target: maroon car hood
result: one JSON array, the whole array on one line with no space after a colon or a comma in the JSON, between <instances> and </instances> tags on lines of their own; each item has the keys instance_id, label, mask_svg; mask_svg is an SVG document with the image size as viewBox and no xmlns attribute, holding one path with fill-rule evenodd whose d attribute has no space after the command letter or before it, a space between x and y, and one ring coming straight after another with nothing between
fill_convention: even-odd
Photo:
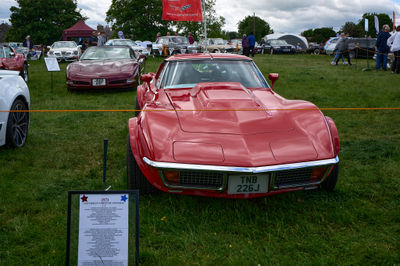
<instances>
[{"instance_id":1,"label":"maroon car hood","mask_svg":"<svg viewBox=\"0 0 400 266\"><path fill-rule=\"evenodd\" d=\"M240 134L252 134L274 132L289 131L293 129L286 112L277 112L272 110L268 110L270 106L264 106L263 103L252 91L245 88L239 83L199 83L189 91L175 90L168 90L167 93L175 110L182 130L186 132L207 133ZM271 93L271 100L275 100L275 98Z\"/></svg>"},{"instance_id":2,"label":"maroon car hood","mask_svg":"<svg viewBox=\"0 0 400 266\"><path fill-rule=\"evenodd\" d=\"M132 72L134 61L129 59L122 59L120 60L85 60L73 63L70 70L76 73L83 74L94 74L92 73L100 74L104 74L119 73L128 71Z\"/></svg>"}]
</instances>

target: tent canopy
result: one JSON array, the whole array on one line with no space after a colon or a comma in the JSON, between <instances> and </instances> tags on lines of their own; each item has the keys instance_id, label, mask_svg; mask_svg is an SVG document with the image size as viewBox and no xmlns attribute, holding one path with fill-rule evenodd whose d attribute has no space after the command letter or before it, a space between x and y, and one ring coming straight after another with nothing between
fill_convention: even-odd
<instances>
[{"instance_id":1,"label":"tent canopy","mask_svg":"<svg viewBox=\"0 0 400 266\"><path fill-rule=\"evenodd\" d=\"M92 32L95 30L85 24L85 22L81 20L79 20L76 24L69 28L63 31L63 39L64 41L68 39L69 38L90 37L92 36Z\"/></svg>"},{"instance_id":2,"label":"tent canopy","mask_svg":"<svg viewBox=\"0 0 400 266\"><path fill-rule=\"evenodd\" d=\"M271 34L264 36L265 40L276 39L281 39L286 41L286 42L295 46L299 43L302 48L302 49L306 49L309 47L308 42L306 38L302 36L297 34L283 33L278 33L276 34Z\"/></svg>"}]
</instances>

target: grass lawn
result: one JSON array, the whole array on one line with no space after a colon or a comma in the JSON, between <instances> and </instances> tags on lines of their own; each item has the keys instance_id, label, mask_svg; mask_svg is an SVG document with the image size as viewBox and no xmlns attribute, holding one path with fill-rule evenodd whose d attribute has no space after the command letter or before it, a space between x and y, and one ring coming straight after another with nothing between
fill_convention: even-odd
<instances>
[{"instance_id":1,"label":"grass lawn","mask_svg":"<svg viewBox=\"0 0 400 266\"><path fill-rule=\"evenodd\" d=\"M309 265L356 264L399 265L400 259L400 110L331 110L323 112L335 120L339 131L341 144L339 180L335 192L309 191L291 193L250 200L219 199L161 193L155 196L143 196L140 200L140 262L144 265L248 265L305 264ZM126 189L125 153L126 149L127 122L134 112L45 112L31 114L30 130L26 146L20 149L0 148L0 265L63 265L65 258L67 211L67 191L72 190L102 190L103 139L108 138L109 144L107 185L111 185L113 190ZM400 107L400 76L387 72L363 72L366 61L353 61L354 66L330 66L331 57L307 55L261 55L254 59L265 76L272 72L280 73L280 79L275 85L275 91L289 99L303 99L311 101L321 108L360 107ZM135 91L68 92L65 83L65 64L61 64L62 71L54 74L54 88L50 87L50 75L46 70L43 61L32 61L29 68L30 76L31 110L90 109L134 109ZM146 64L147 71L155 71L161 60L150 58Z\"/></svg>"}]
</instances>

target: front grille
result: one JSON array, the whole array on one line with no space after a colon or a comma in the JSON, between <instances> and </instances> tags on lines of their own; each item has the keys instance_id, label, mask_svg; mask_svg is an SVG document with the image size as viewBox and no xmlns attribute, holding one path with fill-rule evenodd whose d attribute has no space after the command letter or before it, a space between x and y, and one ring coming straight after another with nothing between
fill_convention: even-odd
<instances>
[{"instance_id":1,"label":"front grille","mask_svg":"<svg viewBox=\"0 0 400 266\"><path fill-rule=\"evenodd\" d=\"M311 168L302 168L300 169L296 169L277 172L276 171L275 182L275 187L300 184L309 182L312 175L313 169Z\"/></svg>"},{"instance_id":2,"label":"front grille","mask_svg":"<svg viewBox=\"0 0 400 266\"><path fill-rule=\"evenodd\" d=\"M122 84L126 83L126 80L116 80L112 81L109 81L109 84Z\"/></svg>"},{"instance_id":3,"label":"front grille","mask_svg":"<svg viewBox=\"0 0 400 266\"><path fill-rule=\"evenodd\" d=\"M189 171L181 171L180 174L180 179L179 184L185 186L201 187L206 188L218 188L222 187L223 183L223 175L222 173L214 172L209 172Z\"/></svg>"},{"instance_id":4,"label":"front grille","mask_svg":"<svg viewBox=\"0 0 400 266\"><path fill-rule=\"evenodd\" d=\"M90 83L89 82L81 81L73 81L74 84L86 85L90 85Z\"/></svg>"}]
</instances>

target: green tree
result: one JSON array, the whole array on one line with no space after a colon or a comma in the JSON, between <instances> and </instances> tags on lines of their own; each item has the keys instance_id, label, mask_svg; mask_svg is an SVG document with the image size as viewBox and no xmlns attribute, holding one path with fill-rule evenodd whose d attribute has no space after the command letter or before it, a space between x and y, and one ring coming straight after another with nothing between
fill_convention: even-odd
<instances>
[{"instance_id":1,"label":"green tree","mask_svg":"<svg viewBox=\"0 0 400 266\"><path fill-rule=\"evenodd\" d=\"M221 16L217 16L214 6L216 1L214 0L205 0L205 4L207 28L207 37L225 37L222 28L225 24L225 18ZM190 32L192 33L195 39L199 39L201 35L204 36L204 27L202 22L196 22L176 21L171 23L176 27L178 32L182 34L186 35Z\"/></svg>"},{"instance_id":2,"label":"green tree","mask_svg":"<svg viewBox=\"0 0 400 266\"><path fill-rule=\"evenodd\" d=\"M262 19L257 16L246 16L243 20L239 21L238 26L239 37L246 33L248 36L251 31L255 34L256 40L260 40L262 38L266 35L273 33L273 31L270 27L270 25L266 21ZM255 32L254 31L254 27L255 28Z\"/></svg>"},{"instance_id":3,"label":"green tree","mask_svg":"<svg viewBox=\"0 0 400 266\"><path fill-rule=\"evenodd\" d=\"M342 26L341 31L342 32L348 32L351 37L363 37L364 35L364 29L360 26L352 22L347 22Z\"/></svg>"},{"instance_id":4,"label":"green tree","mask_svg":"<svg viewBox=\"0 0 400 266\"><path fill-rule=\"evenodd\" d=\"M14 6L10 8L11 13L10 20L12 26L8 33L7 38L10 41L21 41L25 39L26 35L31 35L32 41L36 44L50 44L61 39L63 30L68 28L75 24L78 20L85 19L77 8L77 4L76 0L16 0L18 7Z\"/></svg>"},{"instance_id":5,"label":"green tree","mask_svg":"<svg viewBox=\"0 0 400 266\"><path fill-rule=\"evenodd\" d=\"M334 28L323 27L323 28L310 29L305 31L300 34L305 37L309 40L313 42L322 43L326 41L331 37L336 36L336 32L332 29Z\"/></svg>"},{"instance_id":6,"label":"green tree","mask_svg":"<svg viewBox=\"0 0 400 266\"><path fill-rule=\"evenodd\" d=\"M111 27L114 32L123 31L126 38L154 41L156 34L160 31L162 35L166 35L172 22L162 20L162 0L112 0L110 7L106 14L106 21L111 23Z\"/></svg>"},{"instance_id":7,"label":"green tree","mask_svg":"<svg viewBox=\"0 0 400 266\"><path fill-rule=\"evenodd\" d=\"M378 16L379 26L379 31L381 30L383 25L387 24L392 28L393 23L391 18L387 14L381 13L380 14L374 13L364 13L362 17L358 24L362 29L364 29L365 21L366 17L368 20L368 32L365 34L374 38L378 36L377 35L375 27L375 21L374 16Z\"/></svg>"}]
</instances>

